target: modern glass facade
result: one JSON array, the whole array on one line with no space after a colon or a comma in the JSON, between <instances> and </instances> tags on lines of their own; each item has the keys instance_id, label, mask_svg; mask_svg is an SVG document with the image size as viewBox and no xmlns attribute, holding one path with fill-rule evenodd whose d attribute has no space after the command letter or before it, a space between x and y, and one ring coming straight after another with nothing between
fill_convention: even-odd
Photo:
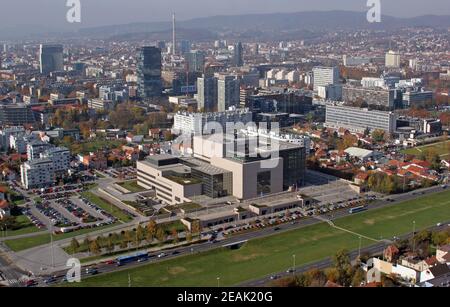
<instances>
[{"instance_id":1,"label":"modern glass facade","mask_svg":"<svg viewBox=\"0 0 450 307\"><path fill-rule=\"evenodd\" d=\"M161 49L154 47L143 47L139 50L137 67L138 87L138 93L140 98L148 98L161 96L162 90L161 67L162 67L161 60Z\"/></svg>"}]
</instances>

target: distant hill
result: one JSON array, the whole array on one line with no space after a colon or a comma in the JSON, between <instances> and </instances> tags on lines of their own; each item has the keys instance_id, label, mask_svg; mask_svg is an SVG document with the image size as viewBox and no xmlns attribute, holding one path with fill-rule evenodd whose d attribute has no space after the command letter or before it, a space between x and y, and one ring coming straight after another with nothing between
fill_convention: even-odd
<instances>
[{"instance_id":1,"label":"distant hill","mask_svg":"<svg viewBox=\"0 0 450 307\"><path fill-rule=\"evenodd\" d=\"M305 12L236 15L223 15L192 19L177 22L180 39L209 39L222 36L249 37L254 35L254 39L262 38L283 37L289 38L295 33L308 36L308 31L319 31L345 29L394 29L404 27L421 27L450 28L450 16L425 15L412 18L400 18L384 15L381 23L368 23L366 19L366 12L344 11L311 11ZM63 37L78 36L95 38L99 37L103 38L132 39L139 37L167 37L171 28L171 22L164 22L136 23L85 28L65 33ZM37 35L38 28L27 27L34 30L32 35ZM11 31L4 31L0 30L0 36ZM23 32L28 34L28 38L31 33Z\"/></svg>"}]
</instances>

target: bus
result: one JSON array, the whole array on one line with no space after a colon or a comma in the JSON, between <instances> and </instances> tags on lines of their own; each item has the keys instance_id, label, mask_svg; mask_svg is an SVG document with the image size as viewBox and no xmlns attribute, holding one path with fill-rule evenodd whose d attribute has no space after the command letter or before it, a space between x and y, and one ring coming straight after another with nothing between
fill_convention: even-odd
<instances>
[{"instance_id":1,"label":"bus","mask_svg":"<svg viewBox=\"0 0 450 307\"><path fill-rule=\"evenodd\" d=\"M360 207L355 207L350 209L349 212L351 214L357 213L360 212L367 210L367 207L365 206L358 206Z\"/></svg>"},{"instance_id":2,"label":"bus","mask_svg":"<svg viewBox=\"0 0 450 307\"><path fill-rule=\"evenodd\" d=\"M129 263L137 261L147 260L149 257L148 253L147 253L143 252L145 253L140 253L133 255L118 257L116 260L117 267L118 266L122 266Z\"/></svg>"}]
</instances>

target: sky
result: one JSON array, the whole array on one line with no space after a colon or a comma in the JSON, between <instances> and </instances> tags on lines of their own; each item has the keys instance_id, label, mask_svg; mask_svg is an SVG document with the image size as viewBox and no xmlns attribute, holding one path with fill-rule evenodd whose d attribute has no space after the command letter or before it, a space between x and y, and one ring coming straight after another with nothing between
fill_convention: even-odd
<instances>
[{"instance_id":1,"label":"sky","mask_svg":"<svg viewBox=\"0 0 450 307\"><path fill-rule=\"evenodd\" d=\"M1 0L0 8L2 12L0 20L0 27L23 27L32 25L45 27L56 30L84 27L130 23L135 22L169 21L172 11L176 13L179 20L218 15L235 15L253 13L266 13L320 10L347 10L360 11L367 10L367 0L78 0L81 4L81 24L71 24L66 21L66 14L69 9L66 5L67 0ZM428 14L450 15L450 0L381 0L382 14L401 17L409 17Z\"/></svg>"}]
</instances>

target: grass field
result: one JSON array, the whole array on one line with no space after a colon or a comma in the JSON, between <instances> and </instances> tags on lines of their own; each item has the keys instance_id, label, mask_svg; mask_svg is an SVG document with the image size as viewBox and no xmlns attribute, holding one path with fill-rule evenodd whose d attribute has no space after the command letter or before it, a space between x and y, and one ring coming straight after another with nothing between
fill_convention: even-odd
<instances>
[{"instance_id":1,"label":"grass field","mask_svg":"<svg viewBox=\"0 0 450 307\"><path fill-rule=\"evenodd\" d=\"M91 192L84 192L80 195L85 198L99 207L110 214L114 216L120 220L124 222L128 222L132 220L132 217L129 216L124 213L116 206L112 204L108 201L102 198Z\"/></svg>"},{"instance_id":2,"label":"grass field","mask_svg":"<svg viewBox=\"0 0 450 307\"><path fill-rule=\"evenodd\" d=\"M22 215L18 215L20 216L16 216L16 221L19 225L20 223L20 228L15 230L9 230L5 233L3 232L2 231L1 236L8 236L6 237L21 235L36 232L41 231L40 229L33 225L29 219L26 216Z\"/></svg>"},{"instance_id":3,"label":"grass field","mask_svg":"<svg viewBox=\"0 0 450 307\"><path fill-rule=\"evenodd\" d=\"M213 286L217 284L217 277L220 277L221 285L229 286L284 270L292 266L293 255L296 254L296 264L300 265L320 260L332 255L339 249L344 248L351 250L358 248L359 240L358 236L332 228L325 223L315 225L269 237L253 240L247 243L237 250L219 249L195 255L191 255L156 263L133 269L98 276L86 279L82 283L71 286L127 286L129 275L133 286ZM416 229L428 227L442 221L450 219L450 190L442 193L417 199L394 206L366 212L340 219L335 224L369 237L378 238L390 238L412 231L412 221L416 221ZM370 240L362 239L362 246L367 246L374 243Z\"/></svg>"},{"instance_id":4,"label":"grass field","mask_svg":"<svg viewBox=\"0 0 450 307\"><path fill-rule=\"evenodd\" d=\"M146 190L138 185L136 180L131 180L133 181L128 181L117 183L119 185L124 188L133 193L142 192Z\"/></svg>"},{"instance_id":5,"label":"grass field","mask_svg":"<svg viewBox=\"0 0 450 307\"><path fill-rule=\"evenodd\" d=\"M49 233L45 234L39 235L19 239L11 240L6 240L4 243L12 250L16 252L32 248L38 246L50 243L51 239ZM56 235L53 236L53 240L57 241L73 237L108 228L118 225L117 223L111 225L107 225L90 229L84 229L68 233Z\"/></svg>"},{"instance_id":6,"label":"grass field","mask_svg":"<svg viewBox=\"0 0 450 307\"><path fill-rule=\"evenodd\" d=\"M432 150L436 152L439 156L440 155L441 159L450 159L450 153L449 149L450 139L449 141L436 143L407 149L401 152L403 152L403 153L417 156L424 152L428 150Z\"/></svg>"}]
</instances>

